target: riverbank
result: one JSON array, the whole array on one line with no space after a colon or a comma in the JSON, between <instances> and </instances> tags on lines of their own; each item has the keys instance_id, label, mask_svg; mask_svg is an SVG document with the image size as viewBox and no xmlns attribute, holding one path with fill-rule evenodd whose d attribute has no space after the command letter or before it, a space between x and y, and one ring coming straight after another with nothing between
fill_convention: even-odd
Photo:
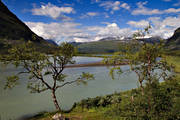
<instances>
[{"instance_id":1,"label":"riverbank","mask_svg":"<svg viewBox=\"0 0 180 120\"><path fill-rule=\"evenodd\" d=\"M70 119L71 120L116 120L122 119L126 118L121 116L115 115L109 115L108 112L115 109L116 108L118 103L119 103L119 105L123 106L127 104L129 104L129 95L130 97L131 90L129 90L127 91L121 92L108 95L104 96L98 96L94 98L88 98L81 101L77 103L75 107L71 110L73 111L65 112L64 111L63 116ZM27 118L26 120L52 120L53 115L54 115L58 112L43 112L36 115L31 118ZM99 105L98 108L94 103L98 101L100 101L99 102L103 100L104 102L108 101L109 98L113 98L111 97L117 98L120 100L118 101L113 103L113 102L106 105L106 107L104 106ZM83 107L84 102L89 104L88 109L86 105Z\"/></svg>"},{"instance_id":2,"label":"riverbank","mask_svg":"<svg viewBox=\"0 0 180 120\"><path fill-rule=\"evenodd\" d=\"M130 116L133 113L128 113L128 109L130 108L126 107L131 103L131 93L133 90L134 89L118 93L121 99L121 102L118 104L111 104L107 106L103 107L102 106L98 107L90 107L89 109L85 108L83 110L82 105L78 104L77 105L73 110L68 113L66 113L62 114L66 117L71 119L72 120L120 120L127 119L128 115ZM176 56L167 56L167 60L169 64L173 64L174 66L174 71L176 74L176 80L180 83L179 79L180 77L180 57ZM51 120L53 115L57 113L55 112L48 113L50 112L48 112L44 112L46 113L41 113L41 115L32 117L34 118L28 119L29 120ZM85 101L89 104L91 103L94 104L94 102L92 102L92 99L89 99L89 101L86 101L88 99L82 101L78 103L82 103L84 101ZM180 99L178 96L176 99L176 103ZM107 98L107 94L106 96L100 96ZM117 110L117 108L119 111L119 114ZM161 85L165 85L167 84L163 84ZM94 98L95 99L99 97ZM177 103L177 104L175 106L179 104ZM117 107L118 105L118 108ZM178 106L177 107L178 109Z\"/></svg>"},{"instance_id":3,"label":"riverbank","mask_svg":"<svg viewBox=\"0 0 180 120\"><path fill-rule=\"evenodd\" d=\"M94 67L99 66L97 67L104 66L108 66L106 67L110 66L114 66L114 64L106 64L102 62L92 62L94 63L80 64L74 64L65 66L65 68L69 68L82 67ZM128 62L123 62L119 64L115 64L115 66L122 65L126 65L127 63Z\"/></svg>"}]
</instances>

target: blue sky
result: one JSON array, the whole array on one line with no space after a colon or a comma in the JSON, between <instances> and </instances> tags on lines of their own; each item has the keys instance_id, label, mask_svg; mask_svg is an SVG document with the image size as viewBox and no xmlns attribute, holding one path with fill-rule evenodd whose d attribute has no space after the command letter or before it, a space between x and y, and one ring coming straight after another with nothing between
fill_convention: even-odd
<instances>
[{"instance_id":1,"label":"blue sky","mask_svg":"<svg viewBox=\"0 0 180 120\"><path fill-rule=\"evenodd\" d=\"M128 37L132 35L136 30L141 29L145 27L149 24L152 24L152 29L151 36L160 36L164 38L167 38L171 36L176 28L180 27L180 0L2 0L14 14L15 14L24 22L36 33L46 39L52 39L58 43L65 41L73 41L80 42L95 41L105 37L113 36L124 37Z\"/></svg>"}]
</instances>

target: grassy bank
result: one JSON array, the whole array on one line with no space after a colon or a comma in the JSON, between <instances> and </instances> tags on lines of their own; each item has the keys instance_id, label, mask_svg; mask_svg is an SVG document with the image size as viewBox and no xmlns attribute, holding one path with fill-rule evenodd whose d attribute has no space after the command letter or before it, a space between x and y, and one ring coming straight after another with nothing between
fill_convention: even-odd
<instances>
[{"instance_id":1,"label":"grassy bank","mask_svg":"<svg viewBox=\"0 0 180 120\"><path fill-rule=\"evenodd\" d=\"M64 113L63 115L73 120L117 120L126 118L126 117L115 115L117 113L113 114L108 114L116 111L114 111L117 107L117 105L121 107L122 110L126 104L130 104L127 102L129 101L130 91L126 91L124 92L116 93L109 95L103 96L99 96L95 98L89 98L85 100L80 101L82 102L77 103L76 107L70 112L68 113ZM57 113L55 112L50 112L52 113L46 112L45 113L41 113L37 115L30 119L28 120L51 120L53 115ZM97 100L99 102L104 102L105 104L105 100L107 104L107 102L110 98L114 98L112 97L116 98L116 97L120 98L120 102L110 103L103 107L103 105L101 105L97 106L96 104ZM83 107L82 108L83 101L87 101L86 106L88 103L89 107L88 109L87 106Z\"/></svg>"},{"instance_id":2,"label":"grassy bank","mask_svg":"<svg viewBox=\"0 0 180 120\"><path fill-rule=\"evenodd\" d=\"M107 56L112 56L114 54L109 53L99 54L101 55L95 54L82 54L78 53L77 56L88 57L98 57L103 58Z\"/></svg>"},{"instance_id":3,"label":"grassy bank","mask_svg":"<svg viewBox=\"0 0 180 120\"><path fill-rule=\"evenodd\" d=\"M83 100L81 102L77 103L76 107L71 111L67 113L62 114L72 120L119 120L132 119L128 117L131 116L133 116L134 113L130 111L131 97L131 93L136 90L132 90L134 89L127 91L99 97ZM176 75L176 80L180 81L180 57L178 56L167 56L167 60L170 65L171 63L174 68L174 71ZM47 113L42 113L28 120L51 120L53 115L57 112L50 112L52 113L45 112ZM174 99L173 106L173 112L177 114L176 112L179 110L180 106L179 99L180 101L180 96L173 98ZM107 102L113 97L107 97L110 96L114 96L113 99L117 100L117 98L119 99L120 97L120 102ZM169 85L163 84L162 83L162 88L165 88ZM105 105L102 104L105 103L109 103ZM177 92L178 90L174 91Z\"/></svg>"},{"instance_id":4,"label":"grassy bank","mask_svg":"<svg viewBox=\"0 0 180 120\"><path fill-rule=\"evenodd\" d=\"M180 81L180 56L167 56L167 60L170 65L171 63L174 68L174 72L176 73L178 81L179 79Z\"/></svg>"}]
</instances>

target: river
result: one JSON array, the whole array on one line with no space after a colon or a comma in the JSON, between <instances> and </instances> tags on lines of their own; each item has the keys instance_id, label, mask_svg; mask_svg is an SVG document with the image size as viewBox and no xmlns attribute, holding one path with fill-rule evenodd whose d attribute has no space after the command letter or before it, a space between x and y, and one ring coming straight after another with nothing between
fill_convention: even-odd
<instances>
[{"instance_id":1,"label":"river","mask_svg":"<svg viewBox=\"0 0 180 120\"><path fill-rule=\"evenodd\" d=\"M104 95L131 89L137 87L137 78L135 74L134 73L124 74L123 74L119 77L117 74L115 80L112 80L110 76L109 75L109 70L107 67L104 66L100 67L87 67L73 68L69 68L65 69L64 73L68 75L67 80L73 80L79 76L82 72L88 72L92 74L94 74L95 80L93 80L89 81L87 85L78 85L74 84L66 86L57 90L57 98L59 102L61 107L66 110L70 109L74 103L86 98L90 97L94 97ZM27 116L37 114L38 112L45 111L54 111L55 109L51 96L50 91L47 91L43 93L38 93L34 94L30 93L26 86L28 78L27 75L22 75L18 85L11 90L5 90L3 89L6 76L11 75L23 69L17 69L10 65L6 68L5 68L1 66L0 69L0 116L1 120L18 119L24 116ZM75 57L74 59L76 60L77 64L81 64L101 61L102 59L103 58L93 57ZM122 68L124 69L128 69L128 65L123 65ZM46 79L51 79L50 77Z\"/></svg>"}]
</instances>

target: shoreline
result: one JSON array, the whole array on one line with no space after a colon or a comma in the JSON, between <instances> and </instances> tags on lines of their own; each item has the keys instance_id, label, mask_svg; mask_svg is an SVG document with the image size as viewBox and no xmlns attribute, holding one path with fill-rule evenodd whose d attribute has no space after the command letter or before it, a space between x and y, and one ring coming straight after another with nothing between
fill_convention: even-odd
<instances>
[{"instance_id":1,"label":"shoreline","mask_svg":"<svg viewBox=\"0 0 180 120\"><path fill-rule=\"evenodd\" d=\"M92 62L94 63L80 64L74 64L65 66L65 68L70 68L83 67L94 67L99 66L97 67L106 66L112 66L123 65L127 65L127 63L126 62L117 64L113 65L115 64L107 64L100 62Z\"/></svg>"}]
</instances>

